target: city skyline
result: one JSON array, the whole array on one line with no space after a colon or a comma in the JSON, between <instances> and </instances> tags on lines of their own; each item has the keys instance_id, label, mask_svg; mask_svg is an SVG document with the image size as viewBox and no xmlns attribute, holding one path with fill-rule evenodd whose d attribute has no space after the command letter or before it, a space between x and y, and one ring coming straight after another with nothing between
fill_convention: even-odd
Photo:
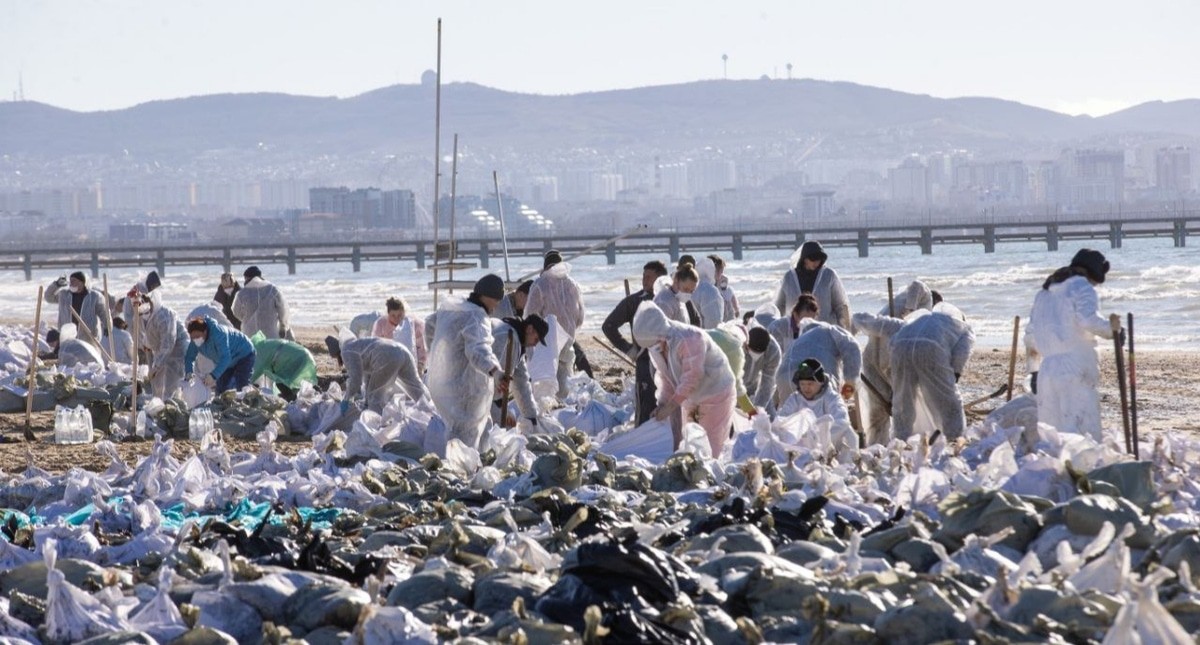
<instances>
[{"instance_id":1,"label":"city skyline","mask_svg":"<svg viewBox=\"0 0 1200 645\"><path fill-rule=\"evenodd\" d=\"M347 97L389 85L416 83L434 64L435 21L444 18L444 82L473 82L510 91L543 94L568 94L722 78L724 54L728 54L728 79L787 78L812 78L844 81L942 97L993 96L1066 113L1098 116L1151 100L1169 101L1200 96L1200 79L1189 71L1191 61L1200 60L1200 42L1188 36L1188 26L1200 22L1200 4L1166 0L1147 3L1131 14L1122 3L1066 1L1046 4L1017 0L983 13L974 5L937 1L918 5L761 2L732 7L665 1L646 6L627 1L585 6L531 1L508 3L356 3L352 10L322 2L155 3L152 12L137 2L108 0L63 4L30 4L0 0L0 98L18 96L77 111L117 109L149 101L218 93L266 92Z\"/></svg>"}]
</instances>

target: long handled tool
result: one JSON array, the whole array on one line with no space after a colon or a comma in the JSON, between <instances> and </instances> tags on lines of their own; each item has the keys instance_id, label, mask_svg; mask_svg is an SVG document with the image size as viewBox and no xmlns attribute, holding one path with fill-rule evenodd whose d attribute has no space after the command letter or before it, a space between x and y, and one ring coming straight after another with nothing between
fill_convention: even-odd
<instances>
[{"instance_id":1,"label":"long handled tool","mask_svg":"<svg viewBox=\"0 0 1200 645\"><path fill-rule=\"evenodd\" d=\"M131 386L131 409L130 426L136 433L136 425L138 409L139 360L140 338L140 322L141 316L138 310L138 303L135 302L133 308L133 331L132 338L133 342Z\"/></svg>"},{"instance_id":2,"label":"long handled tool","mask_svg":"<svg viewBox=\"0 0 1200 645\"><path fill-rule=\"evenodd\" d=\"M83 332L91 343L99 349L106 361L111 364L115 361L112 354L108 352L98 340L94 336L74 308L69 308L78 329ZM111 339L111 330L110 337Z\"/></svg>"},{"instance_id":3,"label":"long handled tool","mask_svg":"<svg viewBox=\"0 0 1200 645\"><path fill-rule=\"evenodd\" d=\"M605 342L598 337L596 337L595 342L603 348L611 351L613 355L619 358L631 367L637 370L637 363L629 360L629 356L625 356L623 353L613 346Z\"/></svg>"},{"instance_id":4,"label":"long handled tool","mask_svg":"<svg viewBox=\"0 0 1200 645\"><path fill-rule=\"evenodd\" d=\"M889 276L887 279L888 305L889 317L896 317L893 286L893 279Z\"/></svg>"},{"instance_id":5,"label":"long handled tool","mask_svg":"<svg viewBox=\"0 0 1200 645\"><path fill-rule=\"evenodd\" d=\"M1121 320L1117 314L1110 314L1110 326L1112 331L1115 353L1116 366L1121 405L1121 416L1127 453L1133 454L1134 450L1130 424L1126 375L1124 365L1124 356L1121 335Z\"/></svg>"},{"instance_id":6,"label":"long handled tool","mask_svg":"<svg viewBox=\"0 0 1200 645\"><path fill-rule=\"evenodd\" d=\"M1128 362L1129 394L1129 416L1133 449L1135 460L1140 459L1137 410L1136 383L1136 367L1134 343L1134 317L1133 313L1127 313Z\"/></svg>"},{"instance_id":7,"label":"long handled tool","mask_svg":"<svg viewBox=\"0 0 1200 645\"><path fill-rule=\"evenodd\" d=\"M508 415L509 401L511 396L512 378L514 362L514 333L510 328L505 354L504 375L507 386L502 397L500 414L502 427L508 427Z\"/></svg>"},{"instance_id":8,"label":"long handled tool","mask_svg":"<svg viewBox=\"0 0 1200 645\"><path fill-rule=\"evenodd\" d=\"M106 272L103 276L103 291L105 307L107 314L105 322L105 327L108 337L109 353L110 357L116 357L115 346L112 323L113 319L113 312L109 308L112 302L109 295L107 275Z\"/></svg>"},{"instance_id":9,"label":"long handled tool","mask_svg":"<svg viewBox=\"0 0 1200 645\"><path fill-rule=\"evenodd\" d=\"M631 295L631 291L630 282L628 278L624 279L624 284L625 296L628 297Z\"/></svg>"},{"instance_id":10,"label":"long handled tool","mask_svg":"<svg viewBox=\"0 0 1200 645\"><path fill-rule=\"evenodd\" d=\"M973 400L964 404L964 410L968 409L985 402L991 399L996 398L1004 394L1008 389L1007 384L1000 386L997 390L991 393Z\"/></svg>"},{"instance_id":11,"label":"long handled tool","mask_svg":"<svg viewBox=\"0 0 1200 645\"><path fill-rule=\"evenodd\" d=\"M38 359L38 353L41 317L44 292L44 287L39 287L37 301L34 326L32 331L30 360L27 378L26 409L24 432L24 440L31 442L37 439L32 431L32 417L33 399L36 386L36 367Z\"/></svg>"},{"instance_id":12,"label":"long handled tool","mask_svg":"<svg viewBox=\"0 0 1200 645\"><path fill-rule=\"evenodd\" d=\"M1014 321L1013 334L1007 388L1007 400L1011 401L1013 396L1016 364L1017 358L1020 321L1020 316L1015 316Z\"/></svg>"}]
</instances>

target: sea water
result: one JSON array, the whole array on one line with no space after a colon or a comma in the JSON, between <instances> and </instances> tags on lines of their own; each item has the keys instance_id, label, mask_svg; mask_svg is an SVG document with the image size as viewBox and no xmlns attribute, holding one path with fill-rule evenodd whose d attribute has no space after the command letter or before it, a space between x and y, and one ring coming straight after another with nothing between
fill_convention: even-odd
<instances>
[{"instance_id":1,"label":"sea water","mask_svg":"<svg viewBox=\"0 0 1200 645\"><path fill-rule=\"evenodd\" d=\"M840 274L853 311L879 311L887 302L886 279L892 277L897 298L912 279L921 279L966 313L982 346L1005 347L1010 343L1014 316L1027 317L1035 292L1054 269L1067 264L1078 249L1087 246L1101 250L1113 265L1106 282L1099 287L1102 314L1134 312L1138 349L1200 350L1200 253L1193 249L1173 247L1170 238L1152 239L1126 239L1122 249L1108 249L1102 240L1062 244L1058 252L1047 252L1044 243L1002 243L990 255L976 245L935 245L932 255L922 255L918 247L873 247L868 258L858 258L855 248L828 248L829 265ZM288 276L285 264L261 264L265 278L280 287L288 303L293 326L318 327L346 326L355 314L384 310L389 295L405 296L411 310L423 317L433 310L433 294L426 286L433 273L410 262L365 262L356 274L349 263L299 264L296 275ZM633 290L639 289L641 266L650 259L668 260L666 250L661 254L618 254L616 266L608 266L602 254L572 260L572 276L580 283L588 313L584 332L599 333L602 321L624 294L623 279L629 278ZM728 250L719 253L729 262L726 271L743 311L770 302L784 272L789 268L790 253L782 251L749 251L737 262ZM161 289L164 302L183 317L194 307L210 301L217 289L221 268L217 262L210 266L168 266ZM35 271L33 281L25 281L22 272L0 272L0 320L32 321L38 285L50 284L62 271ZM123 295L151 268L107 270L111 296ZM504 276L503 257L491 257L491 268L455 272L455 279L472 280L490 271ZM541 267L540 259L525 257L509 259L513 279ZM54 325L57 308L44 306L42 317ZM89 280L90 288L100 288L100 280ZM238 278L245 266L234 266Z\"/></svg>"}]
</instances>

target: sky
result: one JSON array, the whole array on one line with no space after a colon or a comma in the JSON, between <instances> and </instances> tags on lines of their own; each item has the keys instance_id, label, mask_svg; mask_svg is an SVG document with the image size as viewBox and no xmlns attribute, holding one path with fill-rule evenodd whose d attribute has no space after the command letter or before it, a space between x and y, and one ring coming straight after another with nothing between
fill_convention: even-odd
<instances>
[{"instance_id":1,"label":"sky","mask_svg":"<svg viewBox=\"0 0 1200 645\"><path fill-rule=\"evenodd\" d=\"M613 0L339 1L291 0L0 0L0 100L9 100L23 86L24 98L79 111L119 109L148 101L226 92L269 92L344 97L399 83L418 83L421 73L436 66L436 19L443 18L443 82L468 81L506 90L542 94L565 94L723 78L727 54L727 78L786 77L789 62L793 77L845 81L940 97L987 96L1008 99L1071 114L1103 115L1142 102L1200 97L1200 36L1200 0L1013 0L985 2L974 0Z\"/></svg>"}]
</instances>

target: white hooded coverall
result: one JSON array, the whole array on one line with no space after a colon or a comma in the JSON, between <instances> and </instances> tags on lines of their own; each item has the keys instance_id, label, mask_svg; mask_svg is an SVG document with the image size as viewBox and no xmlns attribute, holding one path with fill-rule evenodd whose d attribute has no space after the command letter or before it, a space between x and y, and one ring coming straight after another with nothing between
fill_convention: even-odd
<instances>
[{"instance_id":1,"label":"white hooded coverall","mask_svg":"<svg viewBox=\"0 0 1200 645\"><path fill-rule=\"evenodd\" d=\"M232 305L232 311L241 321L241 332L249 338L260 330L267 339L286 337L290 330L288 308L282 295L275 285L258 276L249 281L237 292Z\"/></svg>"},{"instance_id":2,"label":"white hooded coverall","mask_svg":"<svg viewBox=\"0 0 1200 645\"><path fill-rule=\"evenodd\" d=\"M936 424L949 440L955 439L962 435L965 425L963 406L956 382L956 374L961 374L973 349L974 335L969 325L959 318L936 311L920 311L909 316L901 328L892 336L890 358L893 394L893 429L895 438L906 439L912 434L916 415L917 395L922 396Z\"/></svg>"},{"instance_id":3,"label":"white hooded coverall","mask_svg":"<svg viewBox=\"0 0 1200 645\"><path fill-rule=\"evenodd\" d=\"M862 362L861 350L852 336L840 327L808 318L800 321L799 334L784 353L776 377L777 400L783 403L793 390L792 379L793 374L803 360L811 358L818 360L828 374L835 376L842 383L856 383L860 374Z\"/></svg>"},{"instance_id":4,"label":"white hooded coverall","mask_svg":"<svg viewBox=\"0 0 1200 645\"><path fill-rule=\"evenodd\" d=\"M469 301L444 301L434 316L426 319L426 332L432 332L427 377L428 387L432 400L446 424L449 438L457 438L470 447L477 447L488 420L489 408L493 400L493 377L503 369L492 349L493 338L491 324L484 308Z\"/></svg>"},{"instance_id":5,"label":"white hooded coverall","mask_svg":"<svg viewBox=\"0 0 1200 645\"><path fill-rule=\"evenodd\" d=\"M1112 338L1111 324L1098 313L1098 295L1093 287L1084 276L1074 276L1037 292L1026 330L1026 344L1032 356L1040 356L1040 366L1031 366L1038 374L1037 391L1038 421L1052 426L1061 431L1086 434L1099 441L1103 438L1098 388L1099 368L1095 345L1095 337Z\"/></svg>"},{"instance_id":6,"label":"white hooded coverall","mask_svg":"<svg viewBox=\"0 0 1200 645\"><path fill-rule=\"evenodd\" d=\"M415 402L431 396L417 373L416 361L411 352L401 344L391 339L368 337L345 342L341 347L342 359L347 371L346 399L351 399L361 393L365 395L368 410L381 413L390 400L398 382L407 396Z\"/></svg>"},{"instance_id":7,"label":"white hooded coverall","mask_svg":"<svg viewBox=\"0 0 1200 645\"><path fill-rule=\"evenodd\" d=\"M165 400L174 397L181 386L184 375L184 360L189 340L189 336L183 323L172 309L158 304L157 292L151 292L152 308L150 313L141 317L140 337L141 345L153 353L149 369L149 377L154 395Z\"/></svg>"},{"instance_id":8,"label":"white hooded coverall","mask_svg":"<svg viewBox=\"0 0 1200 645\"><path fill-rule=\"evenodd\" d=\"M688 325L669 320L654 303L642 303L634 317L632 329L635 340L640 346L648 348L657 376L659 405L670 402L678 405L681 411L672 418L673 427L681 428L684 419L693 419L705 429L713 455L719 455L731 431L735 400L734 377L726 356L706 332ZM658 344L665 340L666 351Z\"/></svg>"},{"instance_id":9,"label":"white hooded coverall","mask_svg":"<svg viewBox=\"0 0 1200 645\"><path fill-rule=\"evenodd\" d=\"M543 271L530 288L524 312L525 316L536 314L544 318L554 314L559 324L571 339L564 344L558 358L557 374L558 388L557 397L562 400L568 395L567 379L573 373L575 358L573 343L577 336L577 330L584 324L585 310L579 286L570 276L570 265L565 262L560 262Z\"/></svg>"},{"instance_id":10,"label":"white hooded coverall","mask_svg":"<svg viewBox=\"0 0 1200 645\"><path fill-rule=\"evenodd\" d=\"M725 307L725 301L715 283L716 271L715 263L710 259L706 257L701 259L696 267L700 277L691 299L700 317L700 327L707 330L714 329L724 321Z\"/></svg>"},{"instance_id":11,"label":"white hooded coverall","mask_svg":"<svg viewBox=\"0 0 1200 645\"><path fill-rule=\"evenodd\" d=\"M931 290L921 280L913 280L891 310L886 305L875 315L861 313L852 315L852 327L854 332L867 334L868 339L863 355L862 380L870 382L870 387L863 387L863 392L868 398L868 417L864 434L868 443L887 443L891 419L890 412L892 394L890 360L890 337L902 324L902 318L912 311L933 309ZM877 323L878 318L893 317L894 326L887 331Z\"/></svg>"},{"instance_id":12,"label":"white hooded coverall","mask_svg":"<svg viewBox=\"0 0 1200 645\"><path fill-rule=\"evenodd\" d=\"M511 332L512 344L512 380L510 384L510 392L522 417L530 419L536 419L538 412L533 396L528 370L522 334L505 322L493 319L492 344L492 351L502 364L505 358ZM498 424L502 421L499 407L492 405L491 410L492 419ZM498 388L502 372L498 372L493 380L494 388Z\"/></svg>"}]
</instances>

